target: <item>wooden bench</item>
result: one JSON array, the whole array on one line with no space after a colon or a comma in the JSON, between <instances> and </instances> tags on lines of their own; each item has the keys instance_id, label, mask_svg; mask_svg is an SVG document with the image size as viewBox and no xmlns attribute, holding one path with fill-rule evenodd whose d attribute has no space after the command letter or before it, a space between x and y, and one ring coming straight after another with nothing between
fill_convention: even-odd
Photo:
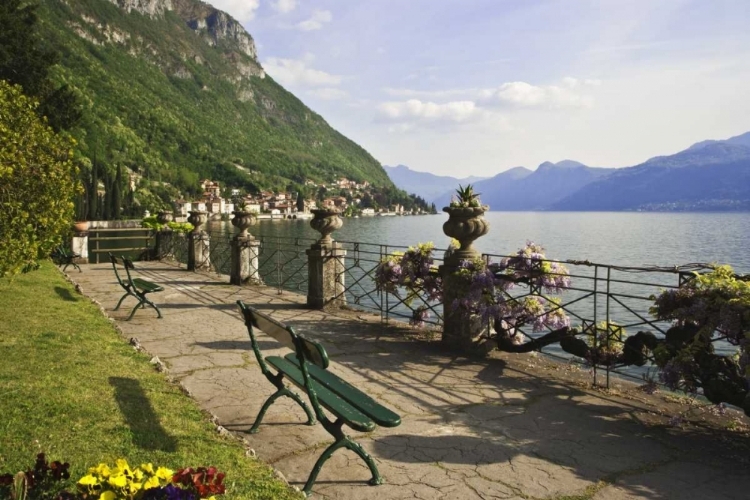
<instances>
[{"instance_id":1,"label":"wooden bench","mask_svg":"<svg viewBox=\"0 0 750 500\"><path fill-rule=\"evenodd\" d=\"M146 280L138 278L132 278L130 271L135 269L131 260L124 257L118 258L111 253L108 253L115 275L120 286L125 290L125 294L121 297L114 310L118 310L123 302L128 296L132 296L138 300L138 304L133 309L127 319L130 320L138 309L147 305L153 307L157 312L158 318L162 318L161 310L145 296L150 293L159 292L165 290L162 286ZM118 259L122 264L126 273L126 280L122 279L118 271Z\"/></svg>"},{"instance_id":2,"label":"wooden bench","mask_svg":"<svg viewBox=\"0 0 750 500\"><path fill-rule=\"evenodd\" d=\"M320 344L295 333L294 329L259 312L241 301L237 301L244 318L256 358L263 374L278 389L265 401L249 433L256 433L268 408L281 396L289 397L299 404L307 415L309 425L315 425L315 417L336 441L326 448L316 462L303 489L304 495L309 495L313 485L324 463L340 448L346 448L354 452L365 461L372 475L369 485L381 484L382 480L374 460L360 445L341 430L344 424L356 431L367 432L374 430L376 426L395 427L401 423L400 416L378 403L366 394L331 372L327 371L329 360L324 347ZM274 338L294 352L284 357L276 356L263 357L256 338L256 329ZM286 378L305 392L314 411L314 415L299 395L291 391L283 382ZM332 422L322 409L328 410L336 418ZM269 369L269 365L276 370L275 374Z\"/></svg>"},{"instance_id":3,"label":"wooden bench","mask_svg":"<svg viewBox=\"0 0 750 500\"><path fill-rule=\"evenodd\" d=\"M80 272L82 272L81 267L73 260L80 257L80 255L71 251L67 250L63 245L59 245L51 254L52 261L59 266L63 266L62 269L63 272L71 265Z\"/></svg>"}]
</instances>

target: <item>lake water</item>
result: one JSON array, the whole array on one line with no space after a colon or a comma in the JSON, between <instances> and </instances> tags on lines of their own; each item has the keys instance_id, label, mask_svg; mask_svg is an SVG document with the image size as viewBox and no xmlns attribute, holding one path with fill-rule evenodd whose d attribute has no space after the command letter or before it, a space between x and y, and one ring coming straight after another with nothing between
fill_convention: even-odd
<instances>
[{"instance_id":1,"label":"lake water","mask_svg":"<svg viewBox=\"0 0 750 500\"><path fill-rule=\"evenodd\" d=\"M606 264L637 266L649 265L670 266L698 262L731 264L738 273L750 273L750 213L736 213L552 212L489 212L484 216L490 224L489 233L475 242L475 246L482 252L503 255L513 253L530 240L544 245L548 258L563 260L574 259ZM448 214L441 213L437 215L413 216L345 218L343 227L332 236L338 240L406 246L422 242L433 241L438 248L446 248L450 241L441 231ZM320 235L310 227L308 220L265 220L250 229L254 235L316 238ZM234 230L226 222L223 230Z\"/></svg>"}]
</instances>

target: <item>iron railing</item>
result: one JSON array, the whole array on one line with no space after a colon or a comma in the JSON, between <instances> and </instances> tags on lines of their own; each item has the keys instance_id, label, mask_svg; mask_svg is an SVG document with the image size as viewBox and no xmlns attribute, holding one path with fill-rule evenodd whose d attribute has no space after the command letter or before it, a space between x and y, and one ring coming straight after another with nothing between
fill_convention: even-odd
<instances>
[{"instance_id":1,"label":"iron railing","mask_svg":"<svg viewBox=\"0 0 750 500\"><path fill-rule=\"evenodd\" d=\"M154 231L148 228L91 228L87 230L91 235L88 240L89 244L89 252L95 263L100 263L103 259L106 263L107 259L106 253L110 252L118 256L123 255L138 260L145 260L150 258L151 252L154 247Z\"/></svg>"},{"instance_id":2,"label":"iron railing","mask_svg":"<svg viewBox=\"0 0 750 500\"><path fill-rule=\"evenodd\" d=\"M567 266L572 286L555 296L560 299L559 307L569 316L572 326L590 335L591 344L623 342L626 336L644 329L662 337L670 325L653 319L649 312L654 296L666 289L678 288L695 273L710 270L707 264L689 264L670 268L618 266L571 260L563 261L547 260ZM348 306L379 313L382 320L411 320L418 309L425 308L430 314L424 321L432 328L441 328L443 321L443 307L441 303L427 302L422 295L410 295L406 289L400 289L397 295L377 291L374 278L378 265L393 252L405 252L409 247L350 241L336 241L346 253L338 281L345 283L342 292ZM276 288L279 293L306 293L308 282L308 260L306 252L316 240L309 238L259 236L259 278L265 284ZM220 274L228 274L231 258L231 233L210 233L211 269ZM592 366L594 381L602 371L608 385L611 372L640 379L648 376L649 366L640 367L610 365L602 367ZM509 297L520 299L533 295L550 295L533 286L517 286L508 291ZM539 350L545 354L575 362L588 363L565 352L554 343ZM186 238L173 238L175 260L187 262ZM537 338L549 332L532 332L530 325L534 318L528 318L525 325L515 329L526 341ZM513 256L483 253L482 258L488 265ZM434 249L434 267L442 264L445 250ZM487 336L494 335L493 324L487 324L484 331Z\"/></svg>"},{"instance_id":3,"label":"iron railing","mask_svg":"<svg viewBox=\"0 0 750 500\"><path fill-rule=\"evenodd\" d=\"M557 297L560 301L559 307L570 317L571 326L586 334L593 348L600 346L602 341L608 349L613 343L622 343L627 336L646 329L662 339L671 323L655 320L649 311L654 303L654 297L664 290L678 288L697 273L711 270L710 265L697 263L667 268L661 267L646 267L618 266L571 260L563 261L548 260L536 262L541 267L544 262L562 264L569 270L570 287L558 294L547 294L539 287L516 286L507 293L516 300L533 295L543 295ZM649 372L653 367L653 357L647 357L649 363L642 368L622 365L591 366L595 384L600 371L604 371L607 387L612 372L629 377L641 379L649 377ZM549 355L579 362L586 363L586 360L576 359L560 349L559 345L553 344L539 350ZM522 326L515 330L526 341L540 337L550 331L532 332L529 326ZM483 253L483 258L487 264L497 263L510 256ZM533 318L528 318L527 325L533 322Z\"/></svg>"}]
</instances>

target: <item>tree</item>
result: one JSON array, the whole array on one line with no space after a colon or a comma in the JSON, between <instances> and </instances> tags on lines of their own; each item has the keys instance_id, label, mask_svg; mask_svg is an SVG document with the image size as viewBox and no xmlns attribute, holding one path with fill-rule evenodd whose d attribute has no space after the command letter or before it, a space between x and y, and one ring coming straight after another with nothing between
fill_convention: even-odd
<instances>
[{"instance_id":1,"label":"tree","mask_svg":"<svg viewBox=\"0 0 750 500\"><path fill-rule=\"evenodd\" d=\"M59 56L57 52L45 46L36 29L38 22L35 5L31 5L22 0L3 0L0 4L0 60L0 79L22 86L24 94L38 99L40 103L35 109L38 115L47 117L50 125L57 131L71 128L80 120L82 113L76 93L66 85L57 86L50 77L50 70L58 62Z\"/></svg>"},{"instance_id":2,"label":"tree","mask_svg":"<svg viewBox=\"0 0 750 500\"><path fill-rule=\"evenodd\" d=\"M0 238L3 243L0 247L0 278L36 268L38 260L48 256L70 230L74 212L73 197L80 189L77 177L78 172L72 160L73 140L57 134L36 115L37 103L24 95L21 87L0 80L0 204L3 208L0 212Z\"/></svg>"},{"instance_id":3,"label":"tree","mask_svg":"<svg viewBox=\"0 0 750 500\"><path fill-rule=\"evenodd\" d=\"M300 212L304 212L305 210L305 201L302 192L299 192L297 198L296 203L297 211Z\"/></svg>"}]
</instances>

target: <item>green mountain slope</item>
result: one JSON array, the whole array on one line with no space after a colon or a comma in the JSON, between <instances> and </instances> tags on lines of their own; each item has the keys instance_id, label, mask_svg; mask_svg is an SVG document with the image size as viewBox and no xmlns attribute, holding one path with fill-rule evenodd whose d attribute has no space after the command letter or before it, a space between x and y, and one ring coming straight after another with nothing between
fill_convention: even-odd
<instances>
[{"instance_id":1,"label":"green mountain slope","mask_svg":"<svg viewBox=\"0 0 750 500\"><path fill-rule=\"evenodd\" d=\"M197 0L40 0L41 34L63 54L57 77L77 90L85 107L85 119L75 132L83 156L110 165L122 165L152 180L160 180L188 192L196 190L198 178L209 177L251 187L282 187L290 183L301 184L306 179L327 180L339 175L385 187L393 186L380 164L362 148L333 129L320 117L264 73L258 62L252 38L233 18Z\"/></svg>"}]
</instances>

